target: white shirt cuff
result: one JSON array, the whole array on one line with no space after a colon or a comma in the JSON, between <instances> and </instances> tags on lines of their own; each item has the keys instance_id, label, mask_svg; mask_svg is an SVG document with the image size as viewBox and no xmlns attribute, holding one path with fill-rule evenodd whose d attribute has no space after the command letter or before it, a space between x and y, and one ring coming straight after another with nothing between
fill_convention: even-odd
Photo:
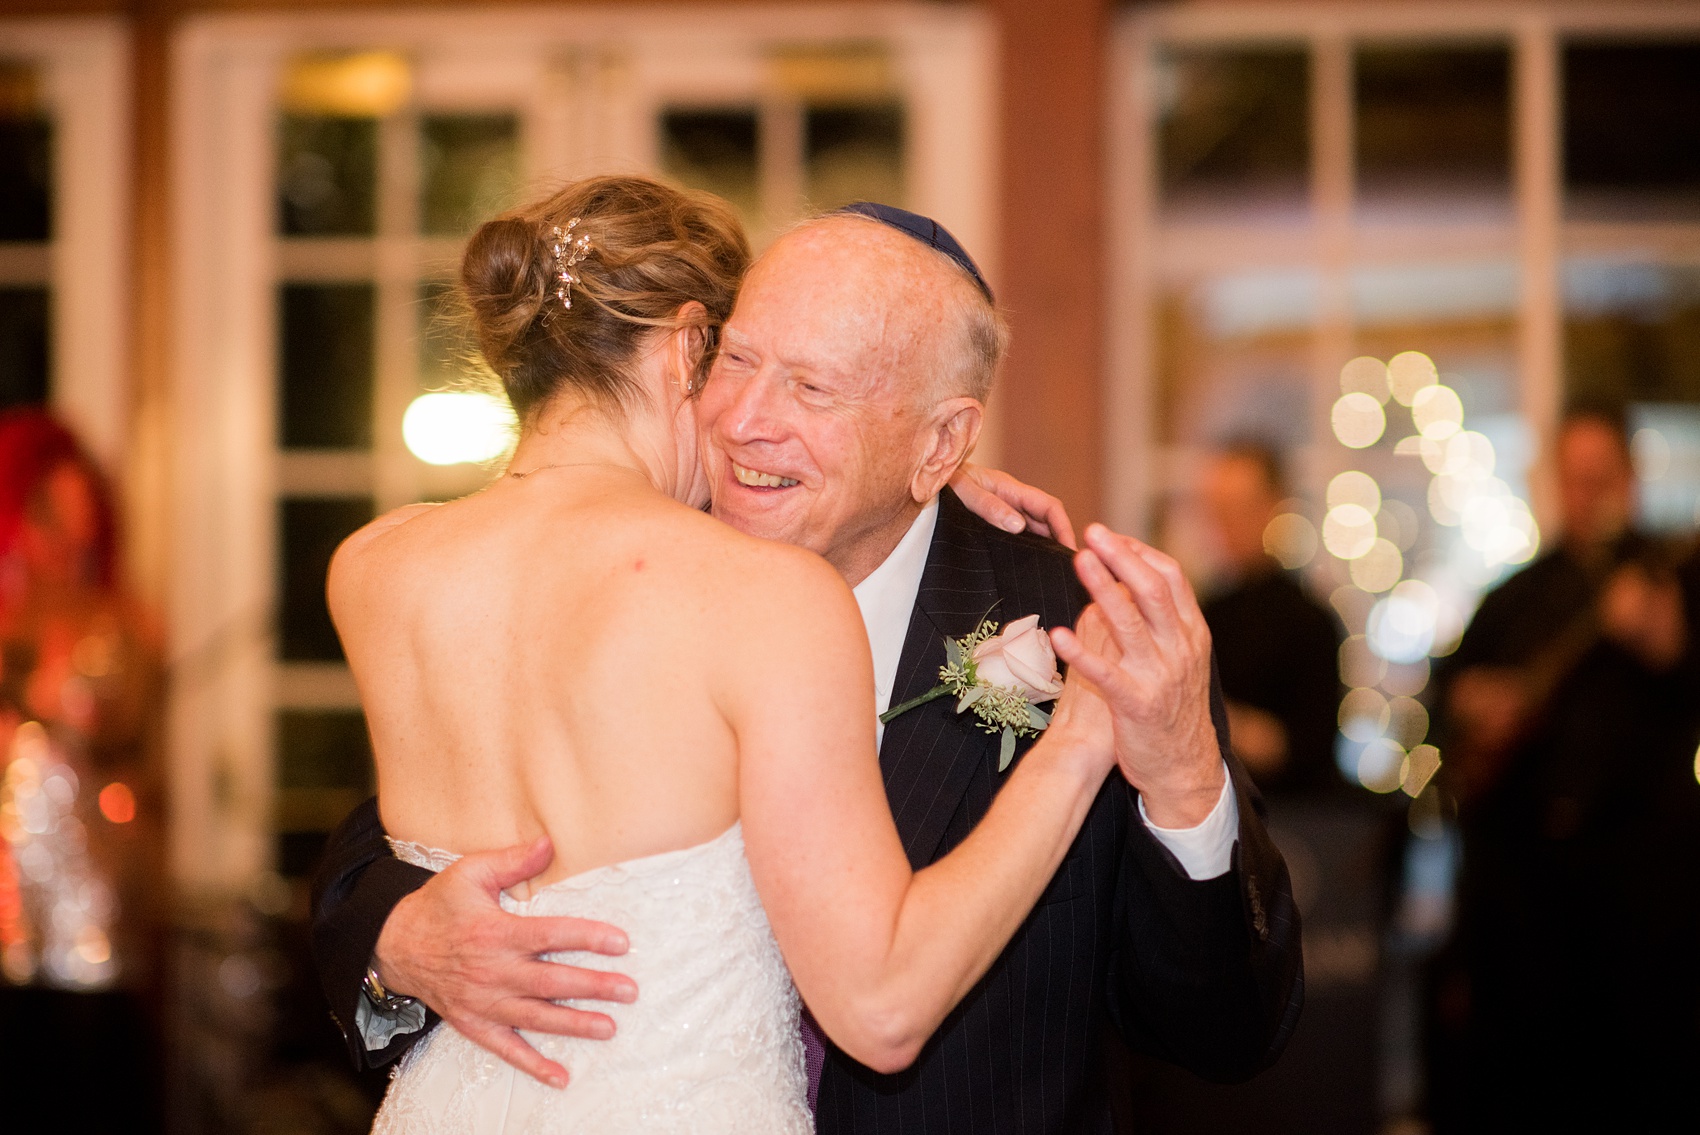
<instances>
[{"instance_id":1,"label":"white shirt cuff","mask_svg":"<svg viewBox=\"0 0 1700 1135\"><path fill-rule=\"evenodd\" d=\"M1190 828L1163 828L1151 823L1142 796L1138 803L1141 819L1152 833L1176 858L1192 880L1205 880L1215 878L1227 873L1231 867L1233 847L1237 837L1239 820L1236 796L1224 761L1224 784L1217 802L1208 816L1199 824Z\"/></svg>"}]
</instances>

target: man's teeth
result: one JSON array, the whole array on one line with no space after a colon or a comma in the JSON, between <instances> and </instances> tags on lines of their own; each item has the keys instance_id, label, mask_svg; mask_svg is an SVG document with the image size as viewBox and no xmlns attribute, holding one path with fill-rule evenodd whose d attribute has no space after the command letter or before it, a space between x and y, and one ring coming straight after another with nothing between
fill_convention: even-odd
<instances>
[{"instance_id":1,"label":"man's teeth","mask_svg":"<svg viewBox=\"0 0 1700 1135\"><path fill-rule=\"evenodd\" d=\"M744 485L754 487L789 487L799 484L798 480L748 469L733 462L732 467L737 480Z\"/></svg>"}]
</instances>

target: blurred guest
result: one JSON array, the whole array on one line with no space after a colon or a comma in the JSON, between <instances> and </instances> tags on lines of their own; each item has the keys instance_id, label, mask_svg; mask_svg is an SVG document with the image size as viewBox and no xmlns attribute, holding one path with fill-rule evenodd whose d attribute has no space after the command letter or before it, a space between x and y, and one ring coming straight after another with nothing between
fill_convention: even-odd
<instances>
[{"instance_id":1,"label":"blurred guest","mask_svg":"<svg viewBox=\"0 0 1700 1135\"><path fill-rule=\"evenodd\" d=\"M1215 456L1203 478L1203 503L1223 561L1225 584L1207 599L1202 610L1212 632L1228 708L1232 746L1265 793L1304 793L1335 788L1341 784L1333 756L1340 693L1337 663L1342 634L1333 615L1309 596L1292 573L1283 570L1265 549L1265 532L1286 495L1280 461L1273 450L1255 443L1236 443Z\"/></svg>"},{"instance_id":2,"label":"blurred guest","mask_svg":"<svg viewBox=\"0 0 1700 1135\"><path fill-rule=\"evenodd\" d=\"M136 1077L148 1068L152 1051L144 1006L153 986L151 948L159 879L159 797L148 759L160 677L155 635L115 586L115 537L110 497L99 471L69 432L41 410L0 413L0 849L0 1068L16 1090L0 1092L0 1123L28 1118L64 1131L147 1130L155 1126L145 1102L152 1086ZM110 1092L92 1098L76 1088L94 1068Z\"/></svg>"},{"instance_id":3,"label":"blurred guest","mask_svg":"<svg viewBox=\"0 0 1700 1135\"><path fill-rule=\"evenodd\" d=\"M1449 785L1459 801L1463 848L1455 940L1437 963L1431 1009L1431 1107L1437 1131L1472 1130L1514 1125L1692 1128L1700 1116L1689 1078L1700 1061L1700 987L1694 958L1700 919L1700 788L1693 776L1700 669L1695 663L1695 563L1683 547L1658 542L1633 529L1635 480L1623 418L1607 409L1579 409L1565 416L1556 451L1563 529L1556 547L1488 595L1437 683Z\"/></svg>"}]
</instances>

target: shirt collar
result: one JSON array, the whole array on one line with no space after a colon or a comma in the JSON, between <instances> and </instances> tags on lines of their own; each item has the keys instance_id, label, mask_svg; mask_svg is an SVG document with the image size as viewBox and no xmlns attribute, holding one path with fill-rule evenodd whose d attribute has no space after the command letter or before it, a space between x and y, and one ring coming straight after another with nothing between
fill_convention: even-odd
<instances>
[{"instance_id":1,"label":"shirt collar","mask_svg":"<svg viewBox=\"0 0 1700 1135\"><path fill-rule=\"evenodd\" d=\"M878 713L889 707L899 662L936 527L939 505L936 495L923 508L899 543L882 563L853 590L867 630L872 653Z\"/></svg>"}]
</instances>

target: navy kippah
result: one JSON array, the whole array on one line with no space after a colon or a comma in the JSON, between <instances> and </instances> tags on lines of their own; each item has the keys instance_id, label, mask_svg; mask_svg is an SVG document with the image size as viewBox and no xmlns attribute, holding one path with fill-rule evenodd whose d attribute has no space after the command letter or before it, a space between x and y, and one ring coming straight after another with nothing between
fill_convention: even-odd
<instances>
[{"instance_id":1,"label":"navy kippah","mask_svg":"<svg viewBox=\"0 0 1700 1135\"><path fill-rule=\"evenodd\" d=\"M971 257L958 241L941 225L930 218L892 206L869 202L855 202L834 210L832 214L854 214L874 220L900 231L947 256L969 275L989 302L995 302L992 291Z\"/></svg>"}]
</instances>

